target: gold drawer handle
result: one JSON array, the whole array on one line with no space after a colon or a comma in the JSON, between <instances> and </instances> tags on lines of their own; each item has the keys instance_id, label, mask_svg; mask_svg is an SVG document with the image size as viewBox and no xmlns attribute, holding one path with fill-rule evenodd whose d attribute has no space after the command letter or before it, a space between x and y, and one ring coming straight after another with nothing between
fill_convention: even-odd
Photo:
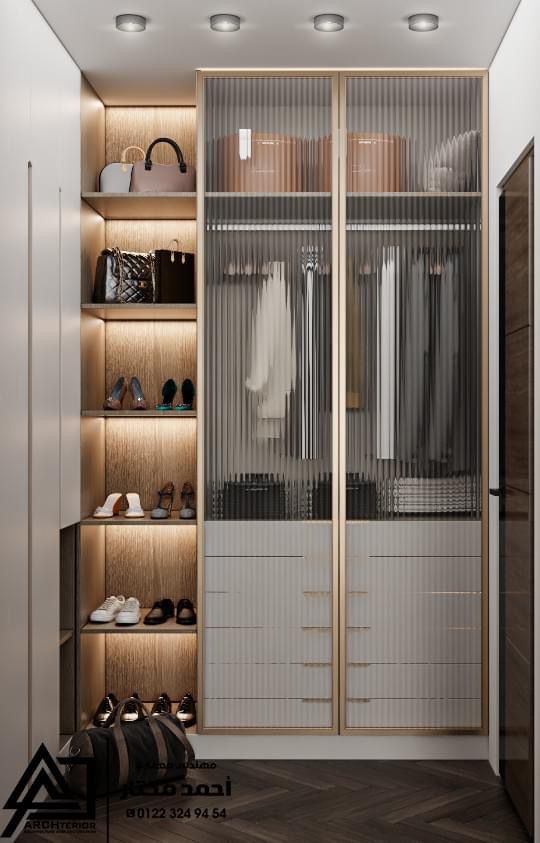
<instances>
[{"instance_id":1,"label":"gold drawer handle","mask_svg":"<svg viewBox=\"0 0 540 843\"><path fill-rule=\"evenodd\" d=\"M331 698L302 698L302 702L305 703L330 703L332 702Z\"/></svg>"},{"instance_id":2,"label":"gold drawer handle","mask_svg":"<svg viewBox=\"0 0 540 843\"><path fill-rule=\"evenodd\" d=\"M313 668L318 667L316 668L325 667L332 667L332 663L325 662L325 663L321 662L307 663L303 662L303 667Z\"/></svg>"},{"instance_id":3,"label":"gold drawer handle","mask_svg":"<svg viewBox=\"0 0 540 843\"><path fill-rule=\"evenodd\" d=\"M361 703L364 704L370 703L373 701L369 698L355 698L347 697L347 702Z\"/></svg>"},{"instance_id":4,"label":"gold drawer handle","mask_svg":"<svg viewBox=\"0 0 540 843\"><path fill-rule=\"evenodd\" d=\"M301 627L302 631L331 631L333 627L323 626L303 626Z\"/></svg>"}]
</instances>

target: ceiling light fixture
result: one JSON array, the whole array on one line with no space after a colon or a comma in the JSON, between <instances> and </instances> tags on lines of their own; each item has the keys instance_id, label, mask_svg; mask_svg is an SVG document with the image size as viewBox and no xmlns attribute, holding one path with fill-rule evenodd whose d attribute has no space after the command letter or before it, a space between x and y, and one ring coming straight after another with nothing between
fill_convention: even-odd
<instances>
[{"instance_id":1,"label":"ceiling light fixture","mask_svg":"<svg viewBox=\"0 0 540 843\"><path fill-rule=\"evenodd\" d=\"M344 29L344 18L341 14L325 13L314 16L314 28L319 31L328 32L332 32L339 31Z\"/></svg>"},{"instance_id":2,"label":"ceiling light fixture","mask_svg":"<svg viewBox=\"0 0 540 843\"><path fill-rule=\"evenodd\" d=\"M436 14L426 13L420 13L409 16L408 20L409 30L421 32L432 31L438 29L439 25L439 18Z\"/></svg>"},{"instance_id":3,"label":"ceiling light fixture","mask_svg":"<svg viewBox=\"0 0 540 843\"><path fill-rule=\"evenodd\" d=\"M144 16L136 14L121 14L116 17L116 28L121 31L130 32L140 32L145 30L147 20Z\"/></svg>"},{"instance_id":4,"label":"ceiling light fixture","mask_svg":"<svg viewBox=\"0 0 540 843\"><path fill-rule=\"evenodd\" d=\"M239 30L241 21L239 16L234 14L230 14L215 14L210 17L210 26L212 30L220 32L231 32Z\"/></svg>"}]
</instances>

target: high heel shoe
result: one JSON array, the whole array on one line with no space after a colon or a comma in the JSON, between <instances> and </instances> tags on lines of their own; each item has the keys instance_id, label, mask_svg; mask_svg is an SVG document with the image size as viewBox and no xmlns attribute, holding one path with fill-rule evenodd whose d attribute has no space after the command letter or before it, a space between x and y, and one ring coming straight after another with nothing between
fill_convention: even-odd
<instances>
[{"instance_id":1,"label":"high heel shoe","mask_svg":"<svg viewBox=\"0 0 540 843\"><path fill-rule=\"evenodd\" d=\"M139 379L136 377L131 377L129 387L132 397L131 404L131 410L146 410L147 406L145 398Z\"/></svg>"},{"instance_id":2,"label":"high heel shoe","mask_svg":"<svg viewBox=\"0 0 540 843\"><path fill-rule=\"evenodd\" d=\"M127 386L125 377L121 376L117 380L108 396L107 397L103 405L103 409L108 410L122 410L122 403L127 390Z\"/></svg>"},{"instance_id":3,"label":"high heel shoe","mask_svg":"<svg viewBox=\"0 0 540 843\"><path fill-rule=\"evenodd\" d=\"M110 493L103 505L96 508L93 514L93 518L110 518L117 515L120 511L120 507L122 498L122 493Z\"/></svg>"},{"instance_id":4,"label":"high heel shoe","mask_svg":"<svg viewBox=\"0 0 540 843\"><path fill-rule=\"evenodd\" d=\"M144 518L144 512L141 505L140 499L140 495L137 493L127 493L126 498L128 503L128 507L125 513L125 518Z\"/></svg>"},{"instance_id":5,"label":"high heel shoe","mask_svg":"<svg viewBox=\"0 0 540 843\"><path fill-rule=\"evenodd\" d=\"M151 518L161 520L169 518L171 513L175 489L173 482L167 482L162 489L157 492L159 499L158 506L151 511ZM165 498L168 502L164 505L164 500Z\"/></svg>"},{"instance_id":6,"label":"high heel shoe","mask_svg":"<svg viewBox=\"0 0 540 843\"><path fill-rule=\"evenodd\" d=\"M185 482L181 491L181 498L183 505L178 516L182 519L191 519L195 518L195 510L193 504L193 498L195 494L192 484Z\"/></svg>"},{"instance_id":7,"label":"high heel shoe","mask_svg":"<svg viewBox=\"0 0 540 843\"><path fill-rule=\"evenodd\" d=\"M181 385L182 403L175 406L175 410L180 411L191 411L193 408L193 401L195 392L193 382L189 379L185 379Z\"/></svg>"},{"instance_id":8,"label":"high heel shoe","mask_svg":"<svg viewBox=\"0 0 540 843\"><path fill-rule=\"evenodd\" d=\"M162 388L162 403L156 405L156 410L171 410L173 407L173 402L178 389L177 385L173 379L168 379L164 384Z\"/></svg>"}]
</instances>

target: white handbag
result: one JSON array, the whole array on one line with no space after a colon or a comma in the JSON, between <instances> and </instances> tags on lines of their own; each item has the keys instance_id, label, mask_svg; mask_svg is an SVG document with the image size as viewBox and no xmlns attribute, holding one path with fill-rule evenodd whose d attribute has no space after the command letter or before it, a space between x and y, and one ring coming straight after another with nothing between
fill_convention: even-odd
<instances>
[{"instance_id":1,"label":"white handbag","mask_svg":"<svg viewBox=\"0 0 540 843\"><path fill-rule=\"evenodd\" d=\"M120 162L110 163L103 168L99 176L99 191L105 193L129 193L130 187L133 164L127 161L127 154L129 150L136 150L141 153L142 157L145 158L145 151L141 148L137 146L129 146L122 151Z\"/></svg>"}]
</instances>

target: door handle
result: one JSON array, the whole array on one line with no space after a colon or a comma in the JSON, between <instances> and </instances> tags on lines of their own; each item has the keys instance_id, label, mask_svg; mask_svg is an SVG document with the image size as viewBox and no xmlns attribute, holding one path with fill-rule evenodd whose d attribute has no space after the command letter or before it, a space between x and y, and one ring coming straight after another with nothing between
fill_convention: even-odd
<instances>
[{"instance_id":1,"label":"door handle","mask_svg":"<svg viewBox=\"0 0 540 843\"><path fill-rule=\"evenodd\" d=\"M489 491L490 495L494 496L499 497L502 495L502 490L499 488L490 488Z\"/></svg>"}]
</instances>

